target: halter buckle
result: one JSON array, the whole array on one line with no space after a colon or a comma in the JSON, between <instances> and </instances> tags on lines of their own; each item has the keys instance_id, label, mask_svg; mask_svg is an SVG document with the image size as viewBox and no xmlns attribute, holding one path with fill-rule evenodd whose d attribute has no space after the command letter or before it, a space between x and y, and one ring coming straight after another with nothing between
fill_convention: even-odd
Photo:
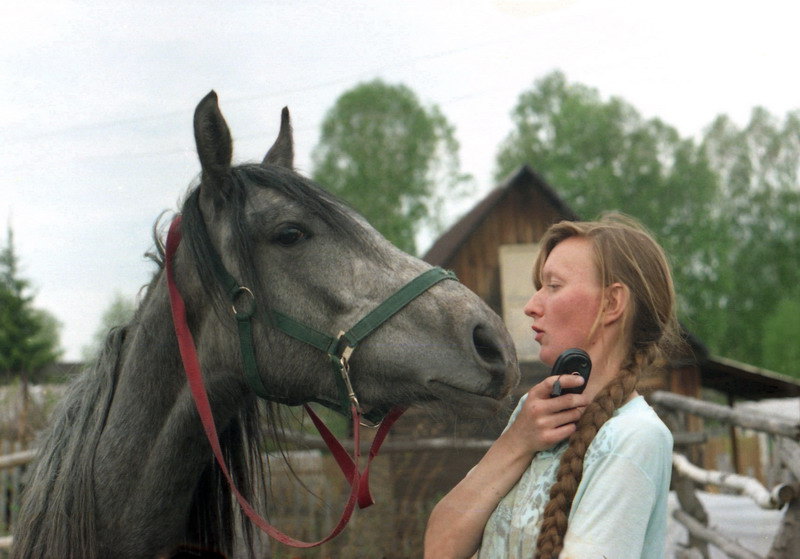
<instances>
[{"instance_id":1,"label":"halter buckle","mask_svg":"<svg viewBox=\"0 0 800 559\"><path fill-rule=\"evenodd\" d=\"M363 427L368 429L375 430L379 429L383 425L383 420L376 422L372 422L362 417L359 420L359 425Z\"/></svg>"},{"instance_id":2,"label":"halter buckle","mask_svg":"<svg viewBox=\"0 0 800 559\"><path fill-rule=\"evenodd\" d=\"M341 343L345 344L340 357L339 355L339 371L346 388L348 398L351 403L356 409L360 415L362 412L360 404L352 386L349 374L349 360L354 350L354 348L347 344L344 337L346 332L340 330L338 337Z\"/></svg>"}]
</instances>

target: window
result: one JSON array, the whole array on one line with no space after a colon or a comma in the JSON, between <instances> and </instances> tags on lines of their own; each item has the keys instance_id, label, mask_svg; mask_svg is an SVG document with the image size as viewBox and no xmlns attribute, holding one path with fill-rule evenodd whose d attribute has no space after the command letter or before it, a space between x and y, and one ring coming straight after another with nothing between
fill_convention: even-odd
<instances>
[{"instance_id":1,"label":"window","mask_svg":"<svg viewBox=\"0 0 800 559\"><path fill-rule=\"evenodd\" d=\"M523 308L534 292L532 277L533 265L539 250L539 244L517 244L513 245L500 245L499 252L501 294L503 319L512 336L520 363L538 360L539 347L534 338L531 328L531 319L524 314Z\"/></svg>"}]
</instances>

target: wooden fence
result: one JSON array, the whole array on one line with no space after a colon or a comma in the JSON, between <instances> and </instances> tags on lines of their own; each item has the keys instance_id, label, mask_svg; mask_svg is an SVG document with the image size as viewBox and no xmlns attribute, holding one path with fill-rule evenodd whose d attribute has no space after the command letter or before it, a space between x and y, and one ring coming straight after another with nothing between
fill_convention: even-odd
<instances>
[{"instance_id":1,"label":"wooden fence","mask_svg":"<svg viewBox=\"0 0 800 559\"><path fill-rule=\"evenodd\" d=\"M746 495L763 508L785 508L783 524L766 559L794 559L800 555L800 425L775 417L738 412L730 408L665 392L655 392L649 398L669 424L675 438L673 485L680 505L673 517L688 530L689 540L678 552L677 559L708 559L710 545L734 559L765 559L713 529L713 525L696 494L698 487ZM397 479L397 471L408 472L403 463L424 461L426 456L435 456L440 463L454 452L485 451L493 441L445 437L411 440L388 440L373 465L371 476L373 489L378 504L367 514L355 516L348 530L323 550L290 550L264 539L263 554L278 559L291 557L312 558L375 556L373 550L387 548L387 540L397 541L388 557L411 557L420 555L421 535L434 500L418 501L397 498L409 480ZM280 459L271 468L270 500L278 505L269 515L280 527L302 539L314 539L324 534L337 519L348 489L331 458L324 451L324 443L318 438L298 433L288 433L287 442L307 450L289 453L292 468L305 486L304 490ZM772 473L770 477L782 479L766 485L756 477L711 469L701 460L693 462L688 458L708 439L705 433L685 432L686 419L689 414L764 434L775 448L774 454L782 467L779 474ZM0 484L5 489L0 497L0 551L10 546L9 527L13 523L21 480L21 469L32 457L32 452L5 445L0 447Z\"/></svg>"},{"instance_id":2,"label":"wooden fence","mask_svg":"<svg viewBox=\"0 0 800 559\"><path fill-rule=\"evenodd\" d=\"M15 520L19 504L19 497L21 492L24 467L33 457L33 451L22 450L22 443L0 440L0 553L11 545L10 530Z\"/></svg>"},{"instance_id":3,"label":"wooden fence","mask_svg":"<svg viewBox=\"0 0 800 559\"><path fill-rule=\"evenodd\" d=\"M485 451L493 441L444 437L411 440L388 440L371 466L371 485L376 504L364 514L356 513L344 533L323 547L306 550L289 548L264 537L260 538L257 556L276 558L327 559L331 557L369 557L384 556L392 558L421 556L421 542L426 522L435 501L398 498L396 473L399 469L408 472L408 464L417 463L421 453L443 460L442 469L447 465L446 452ZM313 541L325 535L336 523L349 494L349 488L321 438L297 432L287 432L284 436L286 445L305 449L270 458L267 515L280 529L299 539ZM9 452L13 448L6 446L0 456L0 480L13 479L13 488L2 509L16 512L24 468L34 458L34 451ZM0 533L0 559L11 544L10 527L14 519L12 513ZM376 555L375 550L386 549L388 537L398 543L389 551ZM369 439L362 442L362 456L368 452ZM344 447L352 448L352 441L343 440ZM416 494L420 487L404 493Z\"/></svg>"},{"instance_id":4,"label":"wooden fence","mask_svg":"<svg viewBox=\"0 0 800 559\"><path fill-rule=\"evenodd\" d=\"M666 418L675 437L676 451L673 456L674 475L673 484L680 506L674 513L674 518L688 530L689 540L684 548L679 551L678 559L701 559L709 557L709 545L716 547L733 559L765 559L711 527L710 520L695 492L698 486L748 496L759 506L766 509L785 509L783 522L770 551L766 557L770 559L791 559L800 557L800 446L800 424L769 415L738 411L732 408L667 392L656 392L649 397ZM686 455L695 453L692 448L707 441L703 433L692 433L685 430L687 414L765 434L773 440L781 472L776 476L783 479L767 489L757 478L738 474L704 469L693 464Z\"/></svg>"}]
</instances>

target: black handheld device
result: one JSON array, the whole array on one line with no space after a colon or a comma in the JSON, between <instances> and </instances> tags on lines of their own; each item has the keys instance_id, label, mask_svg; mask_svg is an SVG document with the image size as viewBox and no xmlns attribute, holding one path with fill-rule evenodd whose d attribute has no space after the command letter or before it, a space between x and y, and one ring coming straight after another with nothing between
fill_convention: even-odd
<instances>
[{"instance_id":1,"label":"black handheld device","mask_svg":"<svg viewBox=\"0 0 800 559\"><path fill-rule=\"evenodd\" d=\"M551 371L550 375L579 374L584 378L584 384L580 386L572 388L562 388L558 380L554 383L550 397L555 397L565 394L573 393L578 394L582 393L588 381L592 365L589 355L583 350L576 348L572 348L564 351L557 359Z\"/></svg>"}]
</instances>

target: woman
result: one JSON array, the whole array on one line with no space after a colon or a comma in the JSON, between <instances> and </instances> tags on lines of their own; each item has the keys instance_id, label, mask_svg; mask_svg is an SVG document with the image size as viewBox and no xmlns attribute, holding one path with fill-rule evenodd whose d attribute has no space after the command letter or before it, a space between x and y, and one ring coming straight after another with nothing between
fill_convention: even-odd
<instances>
[{"instance_id":1,"label":"woman","mask_svg":"<svg viewBox=\"0 0 800 559\"><path fill-rule=\"evenodd\" d=\"M631 219L614 214L596 222L561 222L551 227L541 241L541 250L533 269L536 291L523 310L531 319L542 362L551 367L561 352L574 346L587 351L594 365L583 393L550 397L555 381L566 389L584 384L580 376L549 377L531 389L518 404L505 431L468 475L438 503L431 515L425 537L425 558L436 559L476 557L481 559L536 558L600 559L663 558L666 528L666 504L671 472L672 436L636 390L638 378L664 364L665 353L678 338L671 277L665 255L649 234Z\"/></svg>"}]
</instances>

